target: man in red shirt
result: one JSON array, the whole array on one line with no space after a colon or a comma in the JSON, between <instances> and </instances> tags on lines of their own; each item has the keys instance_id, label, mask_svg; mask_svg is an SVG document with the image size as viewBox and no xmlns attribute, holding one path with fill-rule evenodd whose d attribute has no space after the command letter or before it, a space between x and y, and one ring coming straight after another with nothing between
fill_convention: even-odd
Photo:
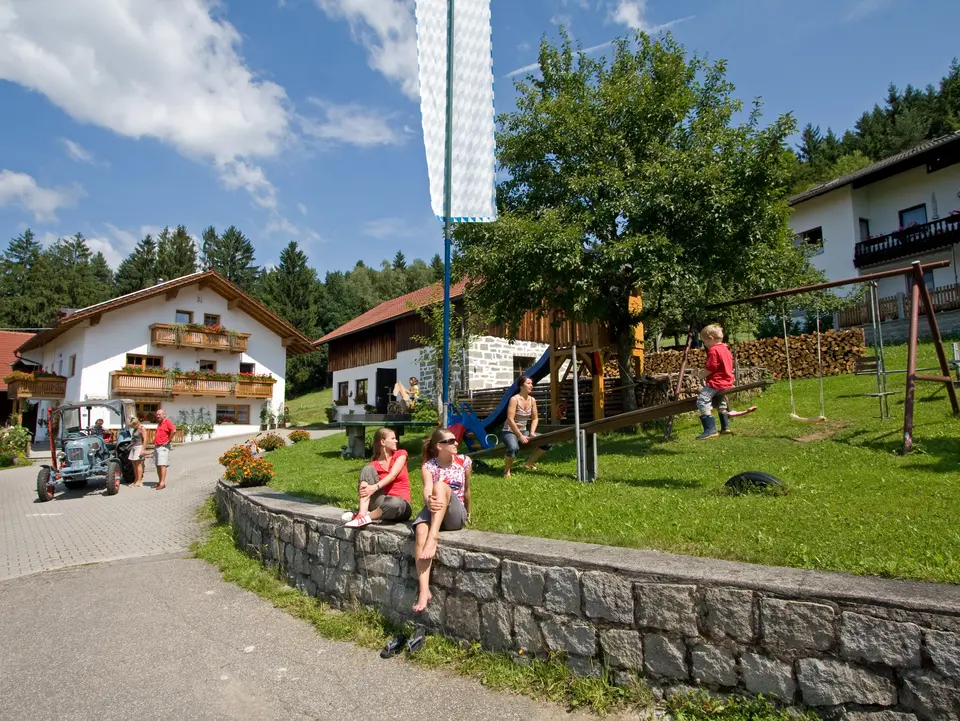
<instances>
[{"instance_id":1,"label":"man in red shirt","mask_svg":"<svg viewBox=\"0 0 960 721\"><path fill-rule=\"evenodd\" d=\"M697 398L697 404L703 431L696 439L702 440L715 437L719 434L711 411L715 400L719 397L718 414L720 418L722 434L731 434L726 400L723 393L734 386L733 359L729 350L723 342L723 330L721 326L713 324L705 327L701 332L700 336L707 351L706 368L707 374L705 384Z\"/></svg>"},{"instance_id":2,"label":"man in red shirt","mask_svg":"<svg viewBox=\"0 0 960 721\"><path fill-rule=\"evenodd\" d=\"M169 455L173 436L176 431L176 427L166 415L165 410L161 409L156 412L158 423L154 438L154 451L155 463L159 477L159 481L154 490L160 490L166 488L166 477L169 464Z\"/></svg>"}]
</instances>

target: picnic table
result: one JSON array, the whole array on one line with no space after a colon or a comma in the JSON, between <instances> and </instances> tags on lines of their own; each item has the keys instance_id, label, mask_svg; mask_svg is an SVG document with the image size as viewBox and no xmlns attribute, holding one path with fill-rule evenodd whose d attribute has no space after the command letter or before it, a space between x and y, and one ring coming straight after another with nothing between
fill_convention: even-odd
<instances>
[{"instance_id":1,"label":"picnic table","mask_svg":"<svg viewBox=\"0 0 960 721\"><path fill-rule=\"evenodd\" d=\"M437 428L437 423L429 421L413 421L408 417L386 416L380 415L374 416L368 415L362 420L348 420L340 421L336 425L345 429L347 438L347 446L343 454L343 458L367 458L365 441L367 428L372 427L378 428L383 427L389 428L395 432L398 438L402 437L406 427L421 428Z\"/></svg>"}]
</instances>

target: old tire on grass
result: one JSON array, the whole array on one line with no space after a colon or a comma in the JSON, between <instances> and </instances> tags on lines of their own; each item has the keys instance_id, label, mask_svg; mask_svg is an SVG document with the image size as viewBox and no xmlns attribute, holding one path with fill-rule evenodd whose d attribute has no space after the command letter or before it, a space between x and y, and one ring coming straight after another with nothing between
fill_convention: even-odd
<instances>
[{"instance_id":1,"label":"old tire on grass","mask_svg":"<svg viewBox=\"0 0 960 721\"><path fill-rule=\"evenodd\" d=\"M737 495L745 493L771 491L775 491L783 489L784 487L781 481L773 475L767 473L755 471L745 471L734 476L726 481L725 486L733 493Z\"/></svg>"},{"instance_id":2,"label":"old tire on grass","mask_svg":"<svg viewBox=\"0 0 960 721\"><path fill-rule=\"evenodd\" d=\"M87 485L87 480L74 480L70 481L64 481L65 487L69 490L77 490L84 489Z\"/></svg>"},{"instance_id":3,"label":"old tire on grass","mask_svg":"<svg viewBox=\"0 0 960 721\"><path fill-rule=\"evenodd\" d=\"M112 460L108 462L106 480L106 495L114 495L118 493L122 474L121 466L118 460Z\"/></svg>"},{"instance_id":4,"label":"old tire on grass","mask_svg":"<svg viewBox=\"0 0 960 721\"><path fill-rule=\"evenodd\" d=\"M53 500L54 496L54 485L51 468L43 468L38 472L37 483L37 491L40 502L45 502Z\"/></svg>"}]
</instances>

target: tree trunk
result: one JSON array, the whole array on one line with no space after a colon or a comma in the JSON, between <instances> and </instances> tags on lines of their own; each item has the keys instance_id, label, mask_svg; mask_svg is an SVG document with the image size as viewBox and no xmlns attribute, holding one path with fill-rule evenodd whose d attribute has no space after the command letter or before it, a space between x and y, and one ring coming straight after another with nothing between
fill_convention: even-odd
<instances>
[{"instance_id":1,"label":"tree trunk","mask_svg":"<svg viewBox=\"0 0 960 721\"><path fill-rule=\"evenodd\" d=\"M629 412L637 409L636 396L636 389L634 385L633 366L632 361L635 339L633 326L627 324L616 333L617 342L617 356L620 375L619 384L621 388L623 412Z\"/></svg>"}]
</instances>

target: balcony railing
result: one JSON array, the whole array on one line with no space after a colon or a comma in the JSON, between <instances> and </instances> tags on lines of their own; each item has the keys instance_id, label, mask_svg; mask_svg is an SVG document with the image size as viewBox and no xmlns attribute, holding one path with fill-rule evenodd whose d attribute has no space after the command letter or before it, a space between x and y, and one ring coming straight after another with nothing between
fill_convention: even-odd
<instances>
[{"instance_id":1,"label":"balcony railing","mask_svg":"<svg viewBox=\"0 0 960 721\"><path fill-rule=\"evenodd\" d=\"M882 236L858 242L855 246L854 265L858 268L882 263L906 257L922 255L960 242L960 215L954 215L919 225L910 227Z\"/></svg>"},{"instance_id":2,"label":"balcony railing","mask_svg":"<svg viewBox=\"0 0 960 721\"><path fill-rule=\"evenodd\" d=\"M880 321L897 320L901 318L909 318L911 307L911 296L907 293L898 295L880 298ZM941 286L930 291L931 299L935 313L960 309L960 285ZM871 320L869 305L867 303L843 309L838 313L839 327L845 328L870 324ZM925 309L921 301L920 312L921 316L925 313ZM903 313L901 317L901 305Z\"/></svg>"},{"instance_id":3,"label":"balcony railing","mask_svg":"<svg viewBox=\"0 0 960 721\"><path fill-rule=\"evenodd\" d=\"M249 338L251 334L209 329L187 328L170 324L155 323L150 326L151 334L151 343L156 346L164 346L185 347L211 350L215 352L224 351L235 353L246 352Z\"/></svg>"},{"instance_id":4,"label":"balcony railing","mask_svg":"<svg viewBox=\"0 0 960 721\"><path fill-rule=\"evenodd\" d=\"M115 396L144 397L148 396L167 397L181 395L251 398L271 398L276 379L237 376L233 379L206 378L185 374L162 375L121 371L113 371L111 375L111 393Z\"/></svg>"},{"instance_id":5,"label":"balcony railing","mask_svg":"<svg viewBox=\"0 0 960 721\"><path fill-rule=\"evenodd\" d=\"M67 379L62 377L42 377L31 380L13 380L7 383L7 394L9 399L64 399Z\"/></svg>"}]
</instances>

